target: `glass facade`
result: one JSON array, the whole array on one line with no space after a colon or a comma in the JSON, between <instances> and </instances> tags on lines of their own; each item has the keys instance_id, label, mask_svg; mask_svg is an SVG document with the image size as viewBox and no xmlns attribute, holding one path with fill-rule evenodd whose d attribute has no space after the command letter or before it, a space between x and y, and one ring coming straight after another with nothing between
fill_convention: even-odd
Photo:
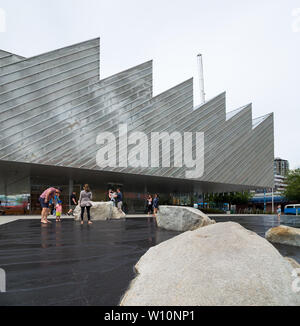
<instances>
[{"instance_id":1,"label":"glass facade","mask_svg":"<svg viewBox=\"0 0 300 326\"><path fill-rule=\"evenodd\" d=\"M93 201L108 201L108 190L120 188L123 193L123 208L126 213L144 213L146 210L146 195L158 193L160 198L160 205L171 205L192 206L196 202L201 202L198 195L203 193L202 184L196 184L192 181L176 179L107 172L51 166L37 165L22 163L6 162L0 161L0 213L5 215L12 214L40 214L41 210L39 201L39 197L48 187L62 187L63 191L61 197L63 204L63 213L69 212L70 196L73 191L76 192L77 200L84 184L89 184L91 190L93 194ZM206 184L206 188L214 192L213 184ZM216 189L221 185L215 184Z\"/></svg>"},{"instance_id":2,"label":"glass facade","mask_svg":"<svg viewBox=\"0 0 300 326\"><path fill-rule=\"evenodd\" d=\"M30 180L29 176L28 171L15 167L5 165L1 166L0 173L0 214L4 215L11 215L20 214L25 215L29 213L30 209Z\"/></svg>"}]
</instances>

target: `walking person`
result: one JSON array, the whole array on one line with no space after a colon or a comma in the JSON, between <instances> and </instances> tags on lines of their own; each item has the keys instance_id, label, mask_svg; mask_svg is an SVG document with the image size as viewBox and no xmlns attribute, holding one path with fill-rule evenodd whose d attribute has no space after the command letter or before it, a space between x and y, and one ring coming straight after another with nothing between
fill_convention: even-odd
<instances>
[{"instance_id":1,"label":"walking person","mask_svg":"<svg viewBox=\"0 0 300 326\"><path fill-rule=\"evenodd\" d=\"M154 210L153 214L153 218L156 224L157 227L157 215L159 207L159 198L158 194L156 194L154 195L153 204L153 210Z\"/></svg>"},{"instance_id":2,"label":"walking person","mask_svg":"<svg viewBox=\"0 0 300 326\"><path fill-rule=\"evenodd\" d=\"M49 203L52 198L53 200L56 193L57 193L61 194L62 190L62 188L57 189L53 187L47 189L40 195L39 200L42 209L41 216L41 223L43 224L47 224L52 222L48 221L48 216L50 213Z\"/></svg>"},{"instance_id":3,"label":"walking person","mask_svg":"<svg viewBox=\"0 0 300 326\"><path fill-rule=\"evenodd\" d=\"M278 205L277 210L278 223L280 226L281 214L281 205Z\"/></svg>"},{"instance_id":4,"label":"walking person","mask_svg":"<svg viewBox=\"0 0 300 326\"><path fill-rule=\"evenodd\" d=\"M76 192L72 192L72 193L70 197L70 208L67 214L68 215L73 215L75 209L77 205Z\"/></svg>"},{"instance_id":5,"label":"walking person","mask_svg":"<svg viewBox=\"0 0 300 326\"><path fill-rule=\"evenodd\" d=\"M153 213L153 199L151 195L149 194L147 198L147 211L148 215L154 214Z\"/></svg>"},{"instance_id":6,"label":"walking person","mask_svg":"<svg viewBox=\"0 0 300 326\"><path fill-rule=\"evenodd\" d=\"M56 214L55 212L56 218L56 222L61 222L62 208L62 201L61 201L59 193L56 194L55 203L56 204L55 208Z\"/></svg>"},{"instance_id":7,"label":"walking person","mask_svg":"<svg viewBox=\"0 0 300 326\"><path fill-rule=\"evenodd\" d=\"M158 194L155 194L154 197L153 202L154 216L156 217L159 207L159 198Z\"/></svg>"},{"instance_id":8,"label":"walking person","mask_svg":"<svg viewBox=\"0 0 300 326\"><path fill-rule=\"evenodd\" d=\"M91 192L88 184L85 184L83 189L80 194L80 197L78 203L80 205L81 209L81 224L82 226L84 222L84 214L86 208L88 220L88 224L92 224L91 220L90 211L92 204L92 192Z\"/></svg>"},{"instance_id":9,"label":"walking person","mask_svg":"<svg viewBox=\"0 0 300 326\"><path fill-rule=\"evenodd\" d=\"M123 195L120 189L117 189L117 195L116 199L117 203L117 207L120 213L123 213L122 209L123 201Z\"/></svg>"}]
</instances>

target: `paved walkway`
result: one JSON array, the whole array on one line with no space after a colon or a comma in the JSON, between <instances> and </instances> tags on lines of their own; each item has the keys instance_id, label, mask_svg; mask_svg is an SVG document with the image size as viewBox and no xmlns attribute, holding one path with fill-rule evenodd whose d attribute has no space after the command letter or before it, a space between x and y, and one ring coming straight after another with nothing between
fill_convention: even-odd
<instances>
[{"instance_id":1,"label":"paved walkway","mask_svg":"<svg viewBox=\"0 0 300 326\"><path fill-rule=\"evenodd\" d=\"M7 217L1 216L0 219L0 225L3 225L8 223L13 222L19 219L19 217Z\"/></svg>"},{"instance_id":2,"label":"paved walkway","mask_svg":"<svg viewBox=\"0 0 300 326\"><path fill-rule=\"evenodd\" d=\"M17 216L0 216L0 225L2 225L13 222L19 220L38 220L41 218L40 215L19 215ZM144 214L128 214L130 215L126 215L126 219L146 218L148 218L148 215ZM62 218L62 220L66 220L64 219L71 220L75 218L73 216L63 215ZM49 216L48 219L51 220L55 220L55 217L51 216Z\"/></svg>"},{"instance_id":3,"label":"paved walkway","mask_svg":"<svg viewBox=\"0 0 300 326\"><path fill-rule=\"evenodd\" d=\"M265 218L272 218L277 219L277 215L269 215L247 214L208 214L209 217L213 219L216 218L224 218L224 220L228 220L238 218L258 218L256 217ZM40 219L40 215L19 215L17 216L0 216L0 225L2 225L13 222L19 220L38 220ZM150 217L146 214L129 214L124 218L129 219L136 219L146 218ZM283 215L281 218L281 221L292 220L296 220L300 222L300 216L287 216ZM63 219L71 220L75 218L72 216L64 215L63 214L62 219ZM51 220L55 220L55 217L49 215L48 219Z\"/></svg>"},{"instance_id":4,"label":"paved walkway","mask_svg":"<svg viewBox=\"0 0 300 326\"><path fill-rule=\"evenodd\" d=\"M56 306L117 306L135 274L133 267L144 253L150 248L179 234L178 232L169 231L158 229L152 219L144 218L140 219L134 218L125 220L96 221L92 226L75 223L69 219L62 222L49 225L41 225L39 220L20 220L0 226L0 267L6 271L7 283L7 293L0 293L0 306Z\"/></svg>"},{"instance_id":5,"label":"paved walkway","mask_svg":"<svg viewBox=\"0 0 300 326\"><path fill-rule=\"evenodd\" d=\"M37 215L31 216L0 216L0 229L0 267L6 271L7 281L7 293L0 293L0 306L29 305L49 305L80 306L89 305L102 306L117 305L122 295L135 275L133 267L143 254L150 248L181 233L163 230L156 227L153 219L148 219L146 215L129 215L127 219L95 222L92 227L72 222L73 217L64 216L63 223L53 223L49 225L41 225ZM218 222L234 221L264 237L266 231L270 228L277 225L277 216L247 216L222 215L213 217ZM278 244L273 244L282 255L293 258L300 263L300 252L298 247ZM296 227L300 219L289 216L286 222L290 225Z\"/></svg>"},{"instance_id":6,"label":"paved walkway","mask_svg":"<svg viewBox=\"0 0 300 326\"><path fill-rule=\"evenodd\" d=\"M42 216L38 215L19 215L17 216L0 216L0 225L2 225L13 222L19 220L40 220ZM64 219L73 219L74 217L69 216L65 215L61 218ZM52 220L56 218L52 216L49 216L48 219L51 220Z\"/></svg>"},{"instance_id":7,"label":"paved walkway","mask_svg":"<svg viewBox=\"0 0 300 326\"><path fill-rule=\"evenodd\" d=\"M208 216L213 217L227 217L225 218L232 217L248 217L265 216L278 216L276 215L270 215L254 214L208 214Z\"/></svg>"}]
</instances>

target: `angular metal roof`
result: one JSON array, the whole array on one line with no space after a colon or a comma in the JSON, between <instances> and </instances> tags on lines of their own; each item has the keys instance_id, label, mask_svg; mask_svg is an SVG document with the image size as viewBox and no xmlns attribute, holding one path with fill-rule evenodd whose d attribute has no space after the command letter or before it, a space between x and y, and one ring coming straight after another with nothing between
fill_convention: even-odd
<instances>
[{"instance_id":1,"label":"angular metal roof","mask_svg":"<svg viewBox=\"0 0 300 326\"><path fill-rule=\"evenodd\" d=\"M273 113L252 121L252 108L251 104L226 114L226 94L222 93L197 108L193 108L193 80L190 79L154 97L152 91L153 84L152 61L146 62L100 81L100 40L98 38L26 59L0 50L0 160L97 170L96 153L99 147L96 143L97 134L107 131L117 133L119 124L127 123L129 131L142 131L148 135L152 132L205 132L204 175L197 181L214 182L259 187L271 187L273 182L274 137L273 132ZM107 171L169 177L185 179L186 168L106 168L100 170Z\"/></svg>"}]
</instances>

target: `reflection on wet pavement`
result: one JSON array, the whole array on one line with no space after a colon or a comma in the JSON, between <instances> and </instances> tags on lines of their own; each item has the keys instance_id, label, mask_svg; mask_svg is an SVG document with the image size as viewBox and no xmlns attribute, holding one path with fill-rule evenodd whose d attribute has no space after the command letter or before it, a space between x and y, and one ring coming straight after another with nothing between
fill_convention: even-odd
<instances>
[{"instance_id":1,"label":"reflection on wet pavement","mask_svg":"<svg viewBox=\"0 0 300 326\"><path fill-rule=\"evenodd\" d=\"M178 232L173 232L157 229L152 219L133 219L125 221L114 221L96 222L91 226L78 224L70 220L66 220L56 224L55 222L51 225L41 225L39 221L19 221L4 225L0 227L0 267L6 270L7 282L7 293L0 293L0 305L117 305L122 295L135 275L133 267L139 259L149 248L178 234Z\"/></svg>"},{"instance_id":2,"label":"reflection on wet pavement","mask_svg":"<svg viewBox=\"0 0 300 326\"><path fill-rule=\"evenodd\" d=\"M22 220L0 226L0 267L6 271L7 281L7 293L0 293L0 305L117 305L122 295L135 275L133 270L134 266L139 259L149 248L175 236L180 233L157 229L153 220L147 219L132 219L117 221L110 221L96 222L91 226L79 224L69 220L42 226L38 220ZM269 228L277 225L276 217L265 216L243 217L229 217L225 216L213 218L218 222L234 221L255 232L262 236ZM296 247L280 245L274 245L284 255L295 259L300 263L300 250ZM294 227L298 225L298 220L290 218L284 224L290 223Z\"/></svg>"}]
</instances>

